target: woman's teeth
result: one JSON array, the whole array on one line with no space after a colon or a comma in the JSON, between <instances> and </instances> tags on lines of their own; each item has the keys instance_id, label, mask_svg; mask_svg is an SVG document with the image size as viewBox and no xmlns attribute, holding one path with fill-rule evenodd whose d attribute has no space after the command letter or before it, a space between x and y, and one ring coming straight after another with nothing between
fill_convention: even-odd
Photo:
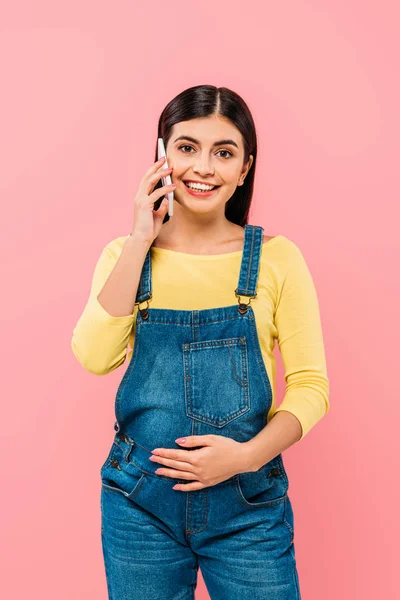
<instances>
[{"instance_id":1,"label":"woman's teeth","mask_svg":"<svg viewBox=\"0 0 400 600\"><path fill-rule=\"evenodd\" d=\"M186 186L190 188L191 189L199 191L209 191L213 190L213 189L218 186L209 186L202 184L195 184L188 182L184 182Z\"/></svg>"}]
</instances>

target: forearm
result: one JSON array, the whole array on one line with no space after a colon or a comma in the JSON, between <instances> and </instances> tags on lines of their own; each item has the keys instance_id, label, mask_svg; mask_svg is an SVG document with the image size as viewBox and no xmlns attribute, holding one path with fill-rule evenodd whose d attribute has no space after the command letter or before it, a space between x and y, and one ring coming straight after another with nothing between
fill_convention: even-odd
<instances>
[{"instance_id":1,"label":"forearm","mask_svg":"<svg viewBox=\"0 0 400 600\"><path fill-rule=\"evenodd\" d=\"M247 442L243 444L249 471L255 471L295 443L300 440L302 432L301 424L297 418L290 412L283 410L276 413L269 422L257 435Z\"/></svg>"},{"instance_id":2,"label":"forearm","mask_svg":"<svg viewBox=\"0 0 400 600\"><path fill-rule=\"evenodd\" d=\"M125 243L122 252L117 261L114 268L97 297L98 301L109 314L116 317L131 315L133 313L142 269L146 256L151 244L146 241L130 236Z\"/></svg>"}]
</instances>

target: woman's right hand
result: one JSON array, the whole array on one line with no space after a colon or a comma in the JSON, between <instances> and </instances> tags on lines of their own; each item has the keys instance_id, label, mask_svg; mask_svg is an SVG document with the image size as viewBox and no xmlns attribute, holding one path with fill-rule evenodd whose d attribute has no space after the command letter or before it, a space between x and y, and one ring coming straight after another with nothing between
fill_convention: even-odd
<instances>
[{"instance_id":1,"label":"woman's right hand","mask_svg":"<svg viewBox=\"0 0 400 600\"><path fill-rule=\"evenodd\" d=\"M153 190L160 178L172 173L172 168L166 169L160 169L165 161L165 156L152 165L145 174L140 183L138 191L134 200L134 223L132 235L151 244L158 235L168 208L168 199L164 198L159 207L158 210L154 210L154 203L162 196L175 189L175 184L164 186Z\"/></svg>"}]
</instances>

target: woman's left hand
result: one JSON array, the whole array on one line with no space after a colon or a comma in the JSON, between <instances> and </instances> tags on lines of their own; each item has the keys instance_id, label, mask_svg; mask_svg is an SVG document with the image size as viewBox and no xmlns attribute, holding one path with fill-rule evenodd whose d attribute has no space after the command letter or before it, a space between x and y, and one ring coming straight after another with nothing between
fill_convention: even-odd
<instances>
[{"instance_id":1,"label":"woman's left hand","mask_svg":"<svg viewBox=\"0 0 400 600\"><path fill-rule=\"evenodd\" d=\"M221 435L208 434L188 436L175 441L185 447L194 447L205 446L198 449L192 450L161 448L155 448L150 459L162 465L155 473L173 478L188 479L191 483L174 485L173 489L185 491L196 490L211 486L228 479L236 474L254 470L250 466L251 459L249 448L246 442L242 443Z\"/></svg>"}]
</instances>

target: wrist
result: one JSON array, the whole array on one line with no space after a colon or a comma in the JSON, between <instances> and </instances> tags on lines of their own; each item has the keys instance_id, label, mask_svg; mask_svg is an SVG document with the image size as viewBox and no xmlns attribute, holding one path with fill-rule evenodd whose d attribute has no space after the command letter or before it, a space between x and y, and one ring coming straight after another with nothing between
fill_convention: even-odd
<instances>
[{"instance_id":1,"label":"wrist","mask_svg":"<svg viewBox=\"0 0 400 600\"><path fill-rule=\"evenodd\" d=\"M125 245L134 247L140 250L140 249L147 253L152 244L153 240L150 240L143 237L133 232L131 232L127 238L125 242Z\"/></svg>"},{"instance_id":2,"label":"wrist","mask_svg":"<svg viewBox=\"0 0 400 600\"><path fill-rule=\"evenodd\" d=\"M252 444L252 439L246 442L242 442L241 446L242 450L242 457L241 472L252 472L257 471L260 467L256 464L255 455L255 451L254 444Z\"/></svg>"}]
</instances>

